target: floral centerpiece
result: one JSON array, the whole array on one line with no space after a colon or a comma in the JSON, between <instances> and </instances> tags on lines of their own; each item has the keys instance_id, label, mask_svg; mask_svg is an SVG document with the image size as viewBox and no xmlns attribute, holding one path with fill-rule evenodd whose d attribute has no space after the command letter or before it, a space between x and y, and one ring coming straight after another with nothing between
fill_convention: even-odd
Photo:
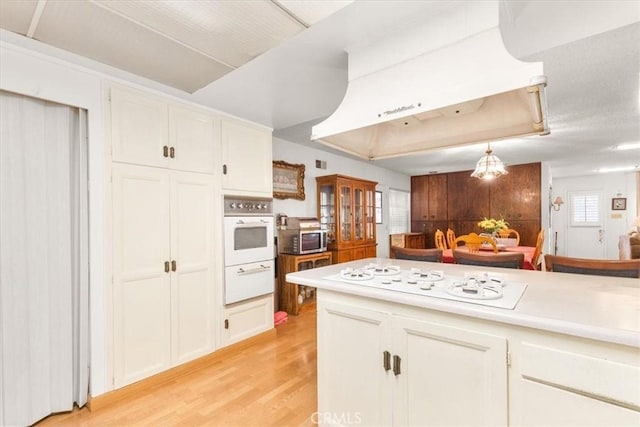
<instances>
[{"instance_id":1,"label":"floral centerpiece","mask_svg":"<svg viewBox=\"0 0 640 427\"><path fill-rule=\"evenodd\" d=\"M478 226L484 230L485 232L493 235L497 234L500 230L508 228L509 224L503 218L497 219L484 217L479 223L478 221Z\"/></svg>"}]
</instances>

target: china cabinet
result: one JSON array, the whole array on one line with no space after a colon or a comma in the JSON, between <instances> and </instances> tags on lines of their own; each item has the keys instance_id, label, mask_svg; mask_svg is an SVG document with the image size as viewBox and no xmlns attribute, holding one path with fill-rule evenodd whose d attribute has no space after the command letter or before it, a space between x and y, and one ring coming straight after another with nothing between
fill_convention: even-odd
<instances>
[{"instance_id":1,"label":"china cabinet","mask_svg":"<svg viewBox=\"0 0 640 427\"><path fill-rule=\"evenodd\" d=\"M317 184L317 197L318 215L323 226L327 231L328 250L332 252L333 258L333 263L338 263L376 256L375 188L377 183L357 178L340 175L330 175L316 178Z\"/></svg>"},{"instance_id":2,"label":"china cabinet","mask_svg":"<svg viewBox=\"0 0 640 427\"><path fill-rule=\"evenodd\" d=\"M301 271L326 266L331 264L332 258L331 252L321 252L319 253L302 255L278 254L278 285L279 289L278 293L279 309L285 311L289 314L297 315L302 312L315 310L316 306L315 292L315 288L286 282L286 273Z\"/></svg>"}]
</instances>

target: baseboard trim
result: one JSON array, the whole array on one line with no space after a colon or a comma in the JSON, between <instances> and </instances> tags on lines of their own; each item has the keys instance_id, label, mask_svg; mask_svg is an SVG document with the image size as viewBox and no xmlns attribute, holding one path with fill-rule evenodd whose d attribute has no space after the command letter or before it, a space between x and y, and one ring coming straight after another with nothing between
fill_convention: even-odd
<instances>
[{"instance_id":1,"label":"baseboard trim","mask_svg":"<svg viewBox=\"0 0 640 427\"><path fill-rule=\"evenodd\" d=\"M139 381L116 390L111 391L95 397L89 396L87 406L91 412L95 412L127 399L151 392L157 387L204 368L216 362L222 358L228 357L230 353L237 353L251 346L272 340L277 336L277 332L275 328L269 330L244 340L219 349L214 352Z\"/></svg>"}]
</instances>

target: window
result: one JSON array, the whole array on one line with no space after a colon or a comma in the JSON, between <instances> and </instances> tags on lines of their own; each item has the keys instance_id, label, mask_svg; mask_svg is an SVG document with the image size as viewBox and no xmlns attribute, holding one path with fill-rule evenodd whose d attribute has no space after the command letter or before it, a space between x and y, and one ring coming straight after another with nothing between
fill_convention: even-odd
<instances>
[{"instance_id":1,"label":"window","mask_svg":"<svg viewBox=\"0 0 640 427\"><path fill-rule=\"evenodd\" d=\"M376 190L375 195L375 208L376 222L377 224L381 224L383 223L382 210L382 192Z\"/></svg>"},{"instance_id":2,"label":"window","mask_svg":"<svg viewBox=\"0 0 640 427\"><path fill-rule=\"evenodd\" d=\"M390 189L389 192L389 234L400 234L409 232L410 214L410 192Z\"/></svg>"},{"instance_id":3,"label":"window","mask_svg":"<svg viewBox=\"0 0 640 427\"><path fill-rule=\"evenodd\" d=\"M571 226L597 227L601 226L602 219L601 210L601 195L597 192L576 192L574 193L570 193L570 204Z\"/></svg>"}]
</instances>

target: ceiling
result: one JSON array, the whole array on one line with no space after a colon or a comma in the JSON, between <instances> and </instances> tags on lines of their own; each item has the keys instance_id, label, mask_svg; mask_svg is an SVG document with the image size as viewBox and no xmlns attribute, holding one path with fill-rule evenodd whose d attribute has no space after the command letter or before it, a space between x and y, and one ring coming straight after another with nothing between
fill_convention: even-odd
<instances>
[{"instance_id":1,"label":"ceiling","mask_svg":"<svg viewBox=\"0 0 640 427\"><path fill-rule=\"evenodd\" d=\"M276 137L331 152L327 147L310 141L311 127L330 115L342 101L347 85L348 50L378 42L403 28L419 25L458 3L454 1L317 1L283 0L259 1L118 1L2 0L0 6L1 39L19 43L22 35L55 47L53 54L115 76L272 127ZM492 142L493 151L508 165L542 161L549 162L554 177L592 174L598 167L632 167L640 164L640 151L615 151L610 148L620 143L640 142L640 2L557 1L553 2L509 1L500 3L500 25L505 45L514 57L527 61L542 61L548 80L547 92L550 135ZM471 145L376 161L376 165L412 175L473 169L486 146Z\"/></svg>"}]
</instances>

